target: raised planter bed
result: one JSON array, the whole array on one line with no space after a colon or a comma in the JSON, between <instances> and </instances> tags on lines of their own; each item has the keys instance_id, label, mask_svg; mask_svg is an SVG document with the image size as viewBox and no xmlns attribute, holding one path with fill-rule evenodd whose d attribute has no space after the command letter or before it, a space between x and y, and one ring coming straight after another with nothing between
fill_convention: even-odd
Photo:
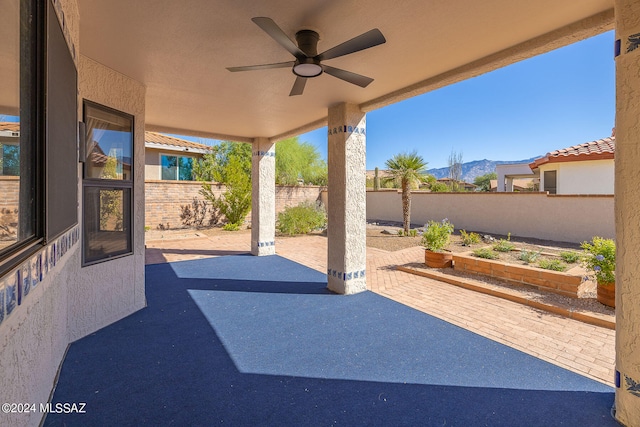
<instances>
[{"instance_id":1,"label":"raised planter bed","mask_svg":"<svg viewBox=\"0 0 640 427\"><path fill-rule=\"evenodd\" d=\"M454 254L453 258L454 270L462 272L485 275L503 280L513 284L517 284L533 286L539 289L556 293L574 298L578 298L578 289L583 281L583 276L564 272L559 272L526 266L512 265L499 260L490 260L477 257L467 254Z\"/></svg>"}]
</instances>

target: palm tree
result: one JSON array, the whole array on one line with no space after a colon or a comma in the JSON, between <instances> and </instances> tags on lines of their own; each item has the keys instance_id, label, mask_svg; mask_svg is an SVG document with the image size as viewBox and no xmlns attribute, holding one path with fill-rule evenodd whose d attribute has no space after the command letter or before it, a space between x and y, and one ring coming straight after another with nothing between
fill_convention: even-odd
<instances>
[{"instance_id":1,"label":"palm tree","mask_svg":"<svg viewBox=\"0 0 640 427\"><path fill-rule=\"evenodd\" d=\"M408 236L410 228L411 192L412 185L419 184L427 164L421 156L420 157L415 150L409 153L402 153L394 155L391 159L387 160L385 164L388 171L389 179L392 179L401 186L402 190L403 221L404 235Z\"/></svg>"}]
</instances>

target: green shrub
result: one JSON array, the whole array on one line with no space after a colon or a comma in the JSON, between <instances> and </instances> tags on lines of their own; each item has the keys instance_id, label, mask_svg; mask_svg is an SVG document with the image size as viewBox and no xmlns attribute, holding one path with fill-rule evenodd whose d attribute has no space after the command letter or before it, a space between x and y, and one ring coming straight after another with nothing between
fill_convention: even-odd
<instances>
[{"instance_id":1,"label":"green shrub","mask_svg":"<svg viewBox=\"0 0 640 427\"><path fill-rule=\"evenodd\" d=\"M615 282L616 253L615 242L611 239L607 239L597 236L592 238L592 243L584 242L580 245L584 250L586 255L584 259L585 266L594 272L598 283L608 283Z\"/></svg>"},{"instance_id":2,"label":"green shrub","mask_svg":"<svg viewBox=\"0 0 640 427\"><path fill-rule=\"evenodd\" d=\"M504 252L508 252L514 249L515 245L514 244L510 242L510 239L511 233L508 233L507 239L500 239L493 247L494 251Z\"/></svg>"},{"instance_id":3,"label":"green shrub","mask_svg":"<svg viewBox=\"0 0 640 427\"><path fill-rule=\"evenodd\" d=\"M563 261L567 263L575 263L579 261L581 257L582 256L578 253L573 251L564 251L559 254Z\"/></svg>"},{"instance_id":4,"label":"green shrub","mask_svg":"<svg viewBox=\"0 0 640 427\"><path fill-rule=\"evenodd\" d=\"M279 232L287 235L306 234L312 231L323 229L326 225L327 219L323 207L306 202L294 207L288 207L282 212L278 214L277 228Z\"/></svg>"},{"instance_id":5,"label":"green shrub","mask_svg":"<svg viewBox=\"0 0 640 427\"><path fill-rule=\"evenodd\" d=\"M541 259L538 264L539 267L544 269L562 272L566 270L567 266L562 261L555 259Z\"/></svg>"},{"instance_id":6,"label":"green shrub","mask_svg":"<svg viewBox=\"0 0 640 427\"><path fill-rule=\"evenodd\" d=\"M446 218L439 222L431 220L426 224L422 239L422 243L425 247L427 249L434 252L441 252L446 247L447 247L450 241L450 236L454 229L454 225L449 222L447 218Z\"/></svg>"},{"instance_id":7,"label":"green shrub","mask_svg":"<svg viewBox=\"0 0 640 427\"><path fill-rule=\"evenodd\" d=\"M530 251L523 249L520 254L519 253L518 259L522 261L526 264L530 264L535 262L538 258L540 254L540 252Z\"/></svg>"},{"instance_id":8,"label":"green shrub","mask_svg":"<svg viewBox=\"0 0 640 427\"><path fill-rule=\"evenodd\" d=\"M240 225L236 223L228 223L223 226L223 230L228 231L237 231L240 229Z\"/></svg>"},{"instance_id":9,"label":"green shrub","mask_svg":"<svg viewBox=\"0 0 640 427\"><path fill-rule=\"evenodd\" d=\"M473 255L477 257L488 259L498 259L499 255L487 248L481 248L473 251Z\"/></svg>"},{"instance_id":10,"label":"green shrub","mask_svg":"<svg viewBox=\"0 0 640 427\"><path fill-rule=\"evenodd\" d=\"M477 233L474 232L468 233L464 229L460 230L460 234L462 239L462 242L464 246L470 246L474 244L477 244L481 242L481 236Z\"/></svg>"}]
</instances>

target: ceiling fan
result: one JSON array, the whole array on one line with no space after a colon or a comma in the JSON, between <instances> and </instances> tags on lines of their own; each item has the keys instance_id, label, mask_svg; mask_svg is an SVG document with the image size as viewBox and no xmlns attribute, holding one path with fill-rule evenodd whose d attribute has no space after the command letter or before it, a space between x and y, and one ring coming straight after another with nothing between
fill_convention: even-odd
<instances>
[{"instance_id":1,"label":"ceiling fan","mask_svg":"<svg viewBox=\"0 0 640 427\"><path fill-rule=\"evenodd\" d=\"M317 53L318 33L311 30L301 30L296 33L297 46L272 19L265 17L256 17L251 20L295 57L295 61L250 66L232 67L227 68L230 72L261 70L267 69L292 67L292 72L297 76L289 96L302 95L307 79L319 76L324 72L335 77L364 88L371 83L373 79L352 72L322 64L323 61L346 55L370 48L386 42L385 38L378 29L373 29L338 45L319 54Z\"/></svg>"}]
</instances>

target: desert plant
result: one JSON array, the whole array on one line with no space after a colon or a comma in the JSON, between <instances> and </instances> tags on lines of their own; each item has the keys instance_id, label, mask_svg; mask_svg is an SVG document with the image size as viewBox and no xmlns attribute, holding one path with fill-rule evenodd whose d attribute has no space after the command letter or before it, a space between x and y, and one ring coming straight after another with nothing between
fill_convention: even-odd
<instances>
[{"instance_id":1,"label":"desert plant","mask_svg":"<svg viewBox=\"0 0 640 427\"><path fill-rule=\"evenodd\" d=\"M189 205L181 205L181 212L180 217L184 226L194 226L199 228L205 225L211 225L214 218L213 212L211 212L207 202L203 200L201 201L194 197L193 202ZM211 213L209 221L205 222L206 216Z\"/></svg>"},{"instance_id":2,"label":"desert plant","mask_svg":"<svg viewBox=\"0 0 640 427\"><path fill-rule=\"evenodd\" d=\"M583 260L586 267L594 272L598 283L611 283L615 282L615 275L616 253L615 242L611 239L606 239L601 237L595 236L590 243L585 241L581 245L586 254Z\"/></svg>"},{"instance_id":3,"label":"desert plant","mask_svg":"<svg viewBox=\"0 0 640 427\"><path fill-rule=\"evenodd\" d=\"M494 244L493 248L495 251L504 252L508 252L514 249L516 247L515 246L510 240L511 233L508 233L507 239L501 239L495 244Z\"/></svg>"},{"instance_id":4,"label":"desert plant","mask_svg":"<svg viewBox=\"0 0 640 427\"><path fill-rule=\"evenodd\" d=\"M562 253L561 251L559 255L565 263L575 263L579 261L581 257L582 256L578 253L573 251L563 251Z\"/></svg>"},{"instance_id":5,"label":"desert plant","mask_svg":"<svg viewBox=\"0 0 640 427\"><path fill-rule=\"evenodd\" d=\"M522 261L526 264L531 264L535 262L538 258L541 252L529 251L523 248L518 257L518 259Z\"/></svg>"},{"instance_id":6,"label":"desert plant","mask_svg":"<svg viewBox=\"0 0 640 427\"><path fill-rule=\"evenodd\" d=\"M277 228L280 233L291 235L302 234L306 234L312 231L321 229L326 226L327 218L324 209L319 205L307 202L294 207L289 207L278 214Z\"/></svg>"},{"instance_id":7,"label":"desert plant","mask_svg":"<svg viewBox=\"0 0 640 427\"><path fill-rule=\"evenodd\" d=\"M228 231L237 231L240 229L240 225L237 223L233 223L229 222L223 226L223 230Z\"/></svg>"},{"instance_id":8,"label":"desert plant","mask_svg":"<svg viewBox=\"0 0 640 427\"><path fill-rule=\"evenodd\" d=\"M481 242L481 236L474 232L468 233L463 229L459 231L462 239L462 242L464 246L470 246L474 244L477 244Z\"/></svg>"},{"instance_id":9,"label":"desert plant","mask_svg":"<svg viewBox=\"0 0 640 427\"><path fill-rule=\"evenodd\" d=\"M432 220L426 224L422 239L422 243L425 247L425 248L434 252L441 252L449 243L451 234L454 230L454 225L449 222L447 218L446 218L439 222Z\"/></svg>"},{"instance_id":10,"label":"desert plant","mask_svg":"<svg viewBox=\"0 0 640 427\"><path fill-rule=\"evenodd\" d=\"M473 255L477 257L488 259L498 259L499 257L500 256L493 251L487 248L480 248L473 251Z\"/></svg>"},{"instance_id":11,"label":"desert plant","mask_svg":"<svg viewBox=\"0 0 640 427\"><path fill-rule=\"evenodd\" d=\"M411 186L418 186L421 181L422 174L425 169L427 164L422 157L418 155L416 151L408 153L402 153L394 155L391 159L387 160L385 164L388 170L389 179L393 180L401 185L402 193L403 223L403 227L405 235L409 235L410 225L411 199Z\"/></svg>"},{"instance_id":12,"label":"desert plant","mask_svg":"<svg viewBox=\"0 0 640 427\"><path fill-rule=\"evenodd\" d=\"M549 270L557 271L561 272L566 270L567 266L562 261L555 259L542 259L538 262L538 266L541 268Z\"/></svg>"}]
</instances>

